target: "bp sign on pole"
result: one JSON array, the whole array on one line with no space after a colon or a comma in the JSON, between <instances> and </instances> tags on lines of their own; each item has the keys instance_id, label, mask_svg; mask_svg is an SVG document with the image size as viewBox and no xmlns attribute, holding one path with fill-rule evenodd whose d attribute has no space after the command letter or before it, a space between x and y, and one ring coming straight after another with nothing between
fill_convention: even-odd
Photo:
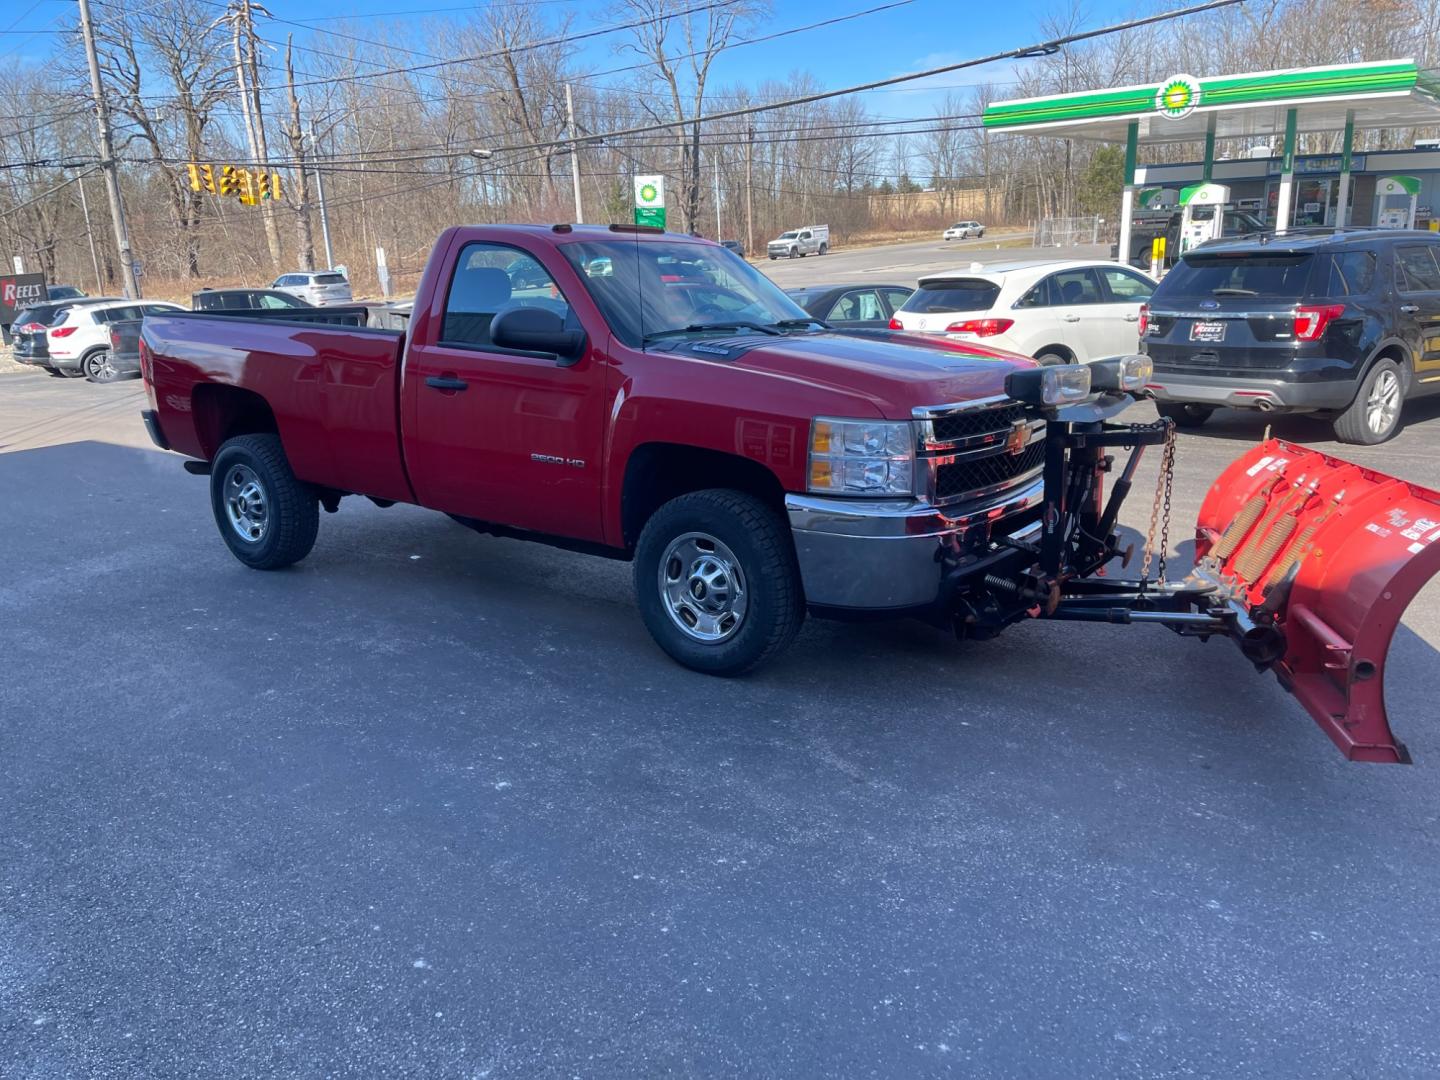
<instances>
[{"instance_id":1,"label":"bp sign on pole","mask_svg":"<svg viewBox=\"0 0 1440 1080\"><path fill-rule=\"evenodd\" d=\"M659 175L634 176L635 220L636 225L652 226L664 229L666 222L666 217L664 197L664 177Z\"/></svg>"}]
</instances>

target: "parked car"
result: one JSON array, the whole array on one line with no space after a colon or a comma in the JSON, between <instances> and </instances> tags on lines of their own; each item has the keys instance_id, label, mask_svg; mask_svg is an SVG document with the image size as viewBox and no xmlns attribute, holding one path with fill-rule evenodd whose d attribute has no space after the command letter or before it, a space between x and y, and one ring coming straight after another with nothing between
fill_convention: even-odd
<instances>
[{"instance_id":1,"label":"parked car","mask_svg":"<svg viewBox=\"0 0 1440 1080\"><path fill-rule=\"evenodd\" d=\"M808 254L826 255L829 249L829 225L816 225L798 229L786 231L767 245L767 256L772 260L782 257L791 258L802 258Z\"/></svg>"},{"instance_id":2,"label":"parked car","mask_svg":"<svg viewBox=\"0 0 1440 1080\"><path fill-rule=\"evenodd\" d=\"M302 298L291 293L270 289L235 288L231 289L205 289L192 294L192 310L197 311L307 308L315 306Z\"/></svg>"},{"instance_id":3,"label":"parked car","mask_svg":"<svg viewBox=\"0 0 1440 1080\"><path fill-rule=\"evenodd\" d=\"M746 257L746 252L742 243L737 240L720 240L721 246L733 252L742 258Z\"/></svg>"},{"instance_id":4,"label":"parked car","mask_svg":"<svg viewBox=\"0 0 1440 1080\"><path fill-rule=\"evenodd\" d=\"M1440 321L1440 237L1428 232L1359 230L1215 241L1186 253L1160 284L1142 317L1142 347L1155 360L1154 393L1162 413L1189 427L1203 423L1219 405L1273 412L1309 412L1330 420L1339 441L1362 444L1381 443L1399 431L1403 401L1440 392L1440 352L1436 348L1435 327Z\"/></svg>"},{"instance_id":5,"label":"parked car","mask_svg":"<svg viewBox=\"0 0 1440 1080\"><path fill-rule=\"evenodd\" d=\"M327 304L349 304L353 298L350 284L344 275L332 270L322 271L302 271L283 274L274 281L270 288L296 296L314 306L323 306Z\"/></svg>"},{"instance_id":6,"label":"parked car","mask_svg":"<svg viewBox=\"0 0 1440 1080\"><path fill-rule=\"evenodd\" d=\"M1150 277L1134 269L1108 262L1032 260L972 265L969 270L926 276L893 318L890 328L975 342L1033 357L1043 365L1083 362L1136 352L1141 304L1149 299L1157 284Z\"/></svg>"},{"instance_id":7,"label":"parked car","mask_svg":"<svg viewBox=\"0 0 1440 1080\"><path fill-rule=\"evenodd\" d=\"M967 239L973 237L983 237L985 232L985 226L976 220L957 222L942 233L943 240L947 241L955 239Z\"/></svg>"},{"instance_id":8,"label":"parked car","mask_svg":"<svg viewBox=\"0 0 1440 1080\"><path fill-rule=\"evenodd\" d=\"M886 329L894 314L914 290L907 286L889 284L881 285L843 284L811 286L786 290L787 294L809 314L837 328L867 329Z\"/></svg>"},{"instance_id":9,"label":"parked car","mask_svg":"<svg viewBox=\"0 0 1440 1080\"><path fill-rule=\"evenodd\" d=\"M70 300L86 298L87 294L77 287L66 285L47 285L47 298L51 300Z\"/></svg>"},{"instance_id":10,"label":"parked car","mask_svg":"<svg viewBox=\"0 0 1440 1080\"><path fill-rule=\"evenodd\" d=\"M1348 757L1374 761L1409 760L1387 726L1379 694L1346 690L1381 679L1384 648L1352 663L1336 663L1336 625L1375 604L1361 644L1387 643L1407 602L1436 571L1435 559L1367 532L1375 513L1329 516L1334 491L1345 490L1347 506L1387 505L1410 520L1440 508L1440 495L1277 442L1252 448L1211 487L1196 523L1197 564L1189 577L1157 586L1096 574L1120 554L1119 513L1140 448L1168 443L1172 424L1116 422L1151 378L1149 358L1134 355L1079 367L1052 367L944 338L826 332L758 271L716 244L658 232L563 224L453 227L440 236L422 278L409 333L188 313L152 316L145 327L146 429L159 447L187 455L186 472L207 476L213 517L225 545L245 567L272 571L304 559L318 538L321 508L338 510L347 495L428 506L483 533L545 541L631 562L640 615L657 644L677 662L707 674L735 674L772 658L794 639L805 616L912 615L982 640L1030 619L1167 625L1190 636L1229 636L1257 668L1271 667ZM1232 526L1271 496L1289 512L1318 488L1309 531L1324 520L1325 550L1283 551ZM666 267L699 263L731 307L702 316L685 297L695 283ZM513 297L505 267L520 252L549 273L554 294ZM1255 601L1271 559L1288 557L1296 569L1293 613L1286 588ZM1230 553L1266 549L1221 580ZM1092 645L1105 658L1125 655L1109 634Z\"/></svg>"},{"instance_id":11,"label":"parked car","mask_svg":"<svg viewBox=\"0 0 1440 1080\"><path fill-rule=\"evenodd\" d=\"M89 297L78 300L55 300L34 304L17 313L12 329L12 356L20 364L45 368L52 374L62 374L55 369L49 354L47 332L50 327L61 325L69 316L72 309L94 304L118 301L112 297Z\"/></svg>"},{"instance_id":12,"label":"parked car","mask_svg":"<svg viewBox=\"0 0 1440 1080\"><path fill-rule=\"evenodd\" d=\"M85 376L99 382L113 381L116 376L110 356L109 322L139 318L151 314L184 311L182 307L168 302L119 300L72 306L46 328L46 346L48 353L48 366L60 375L68 377Z\"/></svg>"}]
</instances>

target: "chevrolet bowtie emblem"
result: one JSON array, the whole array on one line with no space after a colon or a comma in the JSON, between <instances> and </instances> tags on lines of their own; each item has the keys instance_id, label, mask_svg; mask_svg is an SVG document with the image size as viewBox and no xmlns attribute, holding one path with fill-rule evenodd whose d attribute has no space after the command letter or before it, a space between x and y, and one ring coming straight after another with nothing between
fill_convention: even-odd
<instances>
[{"instance_id":1,"label":"chevrolet bowtie emblem","mask_svg":"<svg viewBox=\"0 0 1440 1080\"><path fill-rule=\"evenodd\" d=\"M1006 450L1011 455L1020 455L1025 449L1029 440L1029 424L1025 421L1019 420L1013 422L1006 438Z\"/></svg>"}]
</instances>

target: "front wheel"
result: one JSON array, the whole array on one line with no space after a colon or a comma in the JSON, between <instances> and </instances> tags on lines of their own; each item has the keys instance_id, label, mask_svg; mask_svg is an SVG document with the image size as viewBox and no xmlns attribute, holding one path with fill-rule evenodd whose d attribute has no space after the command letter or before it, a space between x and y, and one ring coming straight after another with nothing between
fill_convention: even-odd
<instances>
[{"instance_id":1,"label":"front wheel","mask_svg":"<svg viewBox=\"0 0 1440 1080\"><path fill-rule=\"evenodd\" d=\"M1190 403L1156 403L1157 411L1160 417L1170 419L1180 428L1197 428L1204 424L1214 412L1214 408Z\"/></svg>"},{"instance_id":2,"label":"front wheel","mask_svg":"<svg viewBox=\"0 0 1440 1080\"><path fill-rule=\"evenodd\" d=\"M1351 405L1334 420L1333 428L1337 439L1345 444L1374 445L1388 440L1399 428L1400 414L1404 399L1403 373L1393 360L1386 358L1377 361L1361 384L1359 391Z\"/></svg>"},{"instance_id":3,"label":"front wheel","mask_svg":"<svg viewBox=\"0 0 1440 1080\"><path fill-rule=\"evenodd\" d=\"M210 487L213 514L224 541L238 560L251 568L261 570L281 569L303 559L312 550L318 531L319 505L315 491L295 477L276 434L256 434L235 437L223 443L212 464Z\"/></svg>"},{"instance_id":4,"label":"front wheel","mask_svg":"<svg viewBox=\"0 0 1440 1080\"><path fill-rule=\"evenodd\" d=\"M778 654L794 639L804 618L804 601L799 572L787 526L778 512L751 495L732 490L710 489L679 496L662 506L646 524L636 548L633 571L638 604L644 623L658 645L678 663L700 672L724 676L740 674Z\"/></svg>"}]
</instances>

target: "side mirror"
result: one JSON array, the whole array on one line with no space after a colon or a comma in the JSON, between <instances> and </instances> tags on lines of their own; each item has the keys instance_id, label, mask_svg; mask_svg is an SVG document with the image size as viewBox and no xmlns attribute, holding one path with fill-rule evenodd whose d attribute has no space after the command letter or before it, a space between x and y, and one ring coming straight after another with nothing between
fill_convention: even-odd
<instances>
[{"instance_id":1,"label":"side mirror","mask_svg":"<svg viewBox=\"0 0 1440 1080\"><path fill-rule=\"evenodd\" d=\"M553 355L563 364L572 364L580 360L585 344L584 331L567 329L560 315L544 308L528 306L514 306L497 313L490 324L490 336L493 343L500 348Z\"/></svg>"}]
</instances>

